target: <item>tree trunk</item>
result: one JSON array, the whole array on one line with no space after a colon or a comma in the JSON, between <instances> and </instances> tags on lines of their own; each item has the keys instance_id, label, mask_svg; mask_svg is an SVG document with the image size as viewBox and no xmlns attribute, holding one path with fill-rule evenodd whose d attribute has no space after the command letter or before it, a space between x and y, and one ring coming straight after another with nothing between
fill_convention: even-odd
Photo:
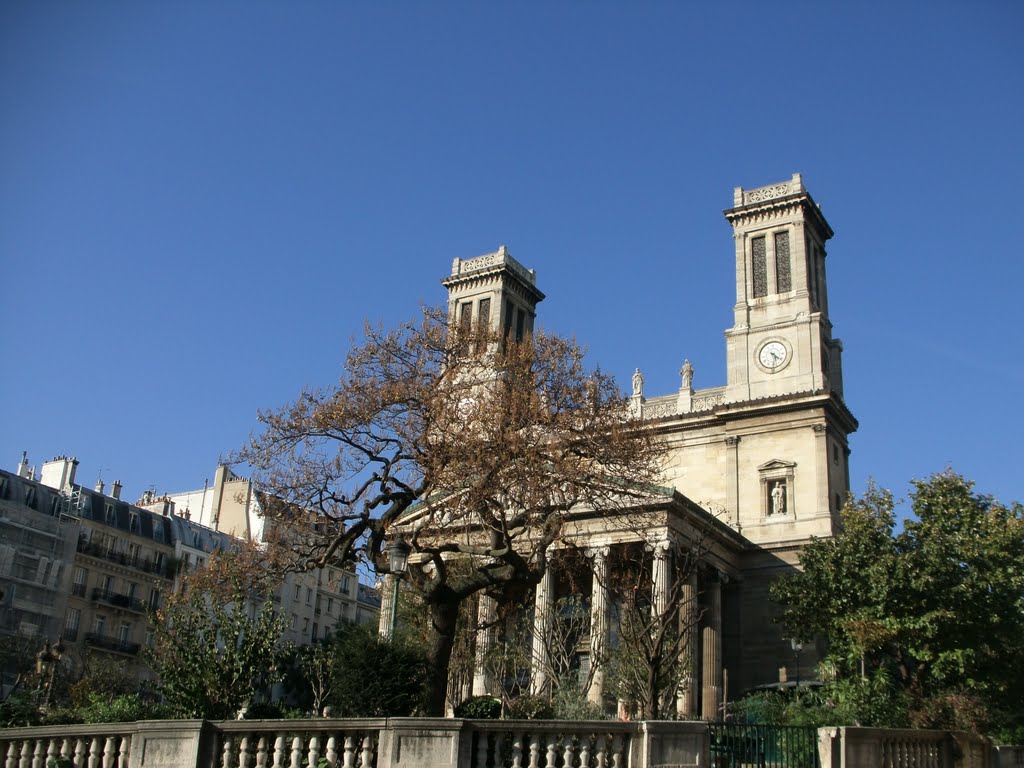
<instances>
[{"instance_id":1,"label":"tree trunk","mask_svg":"<svg viewBox=\"0 0 1024 768\"><path fill-rule=\"evenodd\" d=\"M459 601L448 598L429 603L432 632L427 657L429 666L425 699L425 715L443 717L445 713L449 665L456 634L456 627L459 610Z\"/></svg>"}]
</instances>

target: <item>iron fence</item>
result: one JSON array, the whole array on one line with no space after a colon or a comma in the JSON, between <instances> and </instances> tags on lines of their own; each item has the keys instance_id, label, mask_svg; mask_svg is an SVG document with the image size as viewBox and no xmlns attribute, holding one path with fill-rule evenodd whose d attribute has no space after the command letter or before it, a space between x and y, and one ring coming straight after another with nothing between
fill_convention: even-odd
<instances>
[{"instance_id":1,"label":"iron fence","mask_svg":"<svg viewBox=\"0 0 1024 768\"><path fill-rule=\"evenodd\" d=\"M717 768L820 768L817 745L817 729L813 727L723 723L712 723L710 729L711 764Z\"/></svg>"}]
</instances>

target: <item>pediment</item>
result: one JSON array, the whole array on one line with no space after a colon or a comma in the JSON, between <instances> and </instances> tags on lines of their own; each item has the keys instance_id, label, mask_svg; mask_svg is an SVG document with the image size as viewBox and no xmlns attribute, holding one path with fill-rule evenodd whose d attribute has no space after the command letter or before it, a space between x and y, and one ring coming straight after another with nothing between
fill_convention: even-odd
<instances>
[{"instance_id":1,"label":"pediment","mask_svg":"<svg viewBox=\"0 0 1024 768\"><path fill-rule=\"evenodd\" d=\"M790 469L795 468L796 463L782 460L780 459L773 459L757 467L759 472L764 472L778 470Z\"/></svg>"}]
</instances>

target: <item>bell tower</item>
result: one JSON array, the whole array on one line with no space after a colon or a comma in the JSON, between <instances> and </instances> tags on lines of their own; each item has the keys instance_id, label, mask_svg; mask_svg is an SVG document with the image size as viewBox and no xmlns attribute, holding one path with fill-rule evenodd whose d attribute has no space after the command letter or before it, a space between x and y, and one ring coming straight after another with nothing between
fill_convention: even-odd
<instances>
[{"instance_id":1,"label":"bell tower","mask_svg":"<svg viewBox=\"0 0 1024 768\"><path fill-rule=\"evenodd\" d=\"M832 338L825 273L826 243L834 233L803 184L800 174L794 174L789 181L749 190L738 187L734 189L734 207L723 213L734 229L736 269L736 303L734 309L734 325L726 331L728 371L726 401L742 402L784 395L808 393L833 393L842 399L841 341Z\"/></svg>"},{"instance_id":2,"label":"bell tower","mask_svg":"<svg viewBox=\"0 0 1024 768\"><path fill-rule=\"evenodd\" d=\"M489 325L496 331L500 330L504 336L519 340L532 332L536 315L536 305L546 297L536 286L536 271L527 269L510 256L506 246L500 246L498 251L466 260L454 258L451 275L443 279L442 284L448 289L449 319L463 329L476 324Z\"/></svg>"}]
</instances>

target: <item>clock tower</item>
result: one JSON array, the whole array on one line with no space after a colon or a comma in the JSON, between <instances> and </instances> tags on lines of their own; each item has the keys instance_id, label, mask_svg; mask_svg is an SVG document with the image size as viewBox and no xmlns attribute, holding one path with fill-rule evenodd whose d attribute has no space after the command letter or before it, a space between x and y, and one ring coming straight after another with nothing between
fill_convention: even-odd
<instances>
[{"instance_id":1,"label":"clock tower","mask_svg":"<svg viewBox=\"0 0 1024 768\"><path fill-rule=\"evenodd\" d=\"M779 396L808 393L833 393L842 399L841 342L831 337L825 271L825 244L834 233L804 186L800 174L794 174L789 181L751 190L734 189L734 207L724 212L734 231L736 267L736 297L734 325L726 331L728 376L725 401L744 402Z\"/></svg>"}]
</instances>

